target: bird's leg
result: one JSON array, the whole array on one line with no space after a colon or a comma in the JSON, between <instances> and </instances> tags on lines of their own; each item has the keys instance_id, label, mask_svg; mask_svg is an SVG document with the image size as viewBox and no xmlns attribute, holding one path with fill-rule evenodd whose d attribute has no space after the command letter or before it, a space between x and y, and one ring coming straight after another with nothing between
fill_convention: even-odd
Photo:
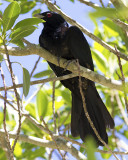
<instances>
[{"instance_id":1,"label":"bird's leg","mask_svg":"<svg viewBox=\"0 0 128 160\"><path fill-rule=\"evenodd\" d=\"M67 63L64 69L64 71L66 71L69 65L73 63L76 63L77 60L76 59L72 60L74 59L70 60L68 60L63 63L63 64Z\"/></svg>"},{"instance_id":2,"label":"bird's leg","mask_svg":"<svg viewBox=\"0 0 128 160\"><path fill-rule=\"evenodd\" d=\"M62 57L58 56L57 59L57 61L60 68L60 58Z\"/></svg>"}]
</instances>

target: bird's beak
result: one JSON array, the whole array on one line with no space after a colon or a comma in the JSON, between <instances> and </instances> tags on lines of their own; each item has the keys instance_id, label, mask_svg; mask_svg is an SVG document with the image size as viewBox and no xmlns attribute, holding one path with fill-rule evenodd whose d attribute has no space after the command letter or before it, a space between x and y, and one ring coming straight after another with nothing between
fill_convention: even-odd
<instances>
[{"instance_id":1,"label":"bird's beak","mask_svg":"<svg viewBox=\"0 0 128 160\"><path fill-rule=\"evenodd\" d=\"M41 19L45 18L44 17L43 15L39 13L40 14L36 14L33 16Z\"/></svg>"}]
</instances>

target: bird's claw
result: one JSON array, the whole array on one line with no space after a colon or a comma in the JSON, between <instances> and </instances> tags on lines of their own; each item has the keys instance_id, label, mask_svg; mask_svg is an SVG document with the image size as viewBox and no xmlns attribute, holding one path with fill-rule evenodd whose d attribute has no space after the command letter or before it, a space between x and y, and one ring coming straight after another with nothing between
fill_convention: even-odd
<instances>
[{"instance_id":1,"label":"bird's claw","mask_svg":"<svg viewBox=\"0 0 128 160\"><path fill-rule=\"evenodd\" d=\"M76 64L76 60L68 60L63 63L63 64L67 63L64 69L64 71L66 71L70 63L71 64L75 62Z\"/></svg>"},{"instance_id":2,"label":"bird's claw","mask_svg":"<svg viewBox=\"0 0 128 160\"><path fill-rule=\"evenodd\" d=\"M58 55L57 60L57 61L60 68L60 55L59 57Z\"/></svg>"}]
</instances>

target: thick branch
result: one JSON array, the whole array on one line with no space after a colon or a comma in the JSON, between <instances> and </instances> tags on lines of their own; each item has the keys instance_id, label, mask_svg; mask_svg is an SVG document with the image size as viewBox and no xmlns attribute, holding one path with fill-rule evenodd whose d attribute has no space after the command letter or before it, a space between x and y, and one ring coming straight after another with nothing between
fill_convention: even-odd
<instances>
[{"instance_id":1,"label":"thick branch","mask_svg":"<svg viewBox=\"0 0 128 160\"><path fill-rule=\"evenodd\" d=\"M92 39L101 45L108 50L116 55L117 53L113 47L109 45L105 42L99 38L95 36L95 35L90 32L85 28L74 20L72 19L61 11L58 7L50 2L51 1L45 0L46 5L51 9L56 12L62 15L65 19L67 21L72 25L74 25L80 28L80 30L90 37ZM126 59L124 60L128 61L128 55L127 55L123 53L121 53L118 49L118 54L119 54L121 58Z\"/></svg>"},{"instance_id":2,"label":"thick branch","mask_svg":"<svg viewBox=\"0 0 128 160\"><path fill-rule=\"evenodd\" d=\"M126 5L122 2L124 1L118 0L111 0L111 1L115 7L115 8L120 9L118 8L123 8L127 9Z\"/></svg>"},{"instance_id":3,"label":"thick branch","mask_svg":"<svg viewBox=\"0 0 128 160\"><path fill-rule=\"evenodd\" d=\"M128 31L128 24L123 22L124 21L122 21L118 19L112 19L114 23L115 23L124 30L127 31ZM100 6L99 5L87 0L79 0L80 2L89 6L95 9L100 8ZM115 0L114 3L116 2ZM118 5L119 5L119 4L118 3Z\"/></svg>"},{"instance_id":4,"label":"thick branch","mask_svg":"<svg viewBox=\"0 0 128 160\"><path fill-rule=\"evenodd\" d=\"M57 149L57 148L54 142L52 141L50 141L42 139L35 137L23 135L20 135L19 138L19 140L25 142L39 146L44 147L52 148L53 149ZM75 158L79 160L82 159L86 160L86 158L81 152L77 151L78 150L74 148L71 144L66 141L60 139L56 139L56 142L60 149L61 150L67 151L68 152L74 156ZM11 138L15 139L16 134L12 133L9 133L10 137ZM5 132L2 130L0 130L0 136L4 136L3 137L5 136Z\"/></svg>"},{"instance_id":5,"label":"thick branch","mask_svg":"<svg viewBox=\"0 0 128 160\"><path fill-rule=\"evenodd\" d=\"M99 5L87 0L79 0L80 2L89 6L96 9L100 7Z\"/></svg>"},{"instance_id":6,"label":"thick branch","mask_svg":"<svg viewBox=\"0 0 128 160\"><path fill-rule=\"evenodd\" d=\"M42 147L46 147L56 149L56 146L54 142L52 141L50 141L42 139L35 137L23 135L20 135L18 140L23 141L21 142L26 142L32 144ZM61 145L59 146L61 150L64 150L72 154L75 158L74 154L71 153L71 152L75 151L76 153L76 149L73 147L72 147L70 143L69 143L65 140L63 140L67 137L62 136L62 139L59 135L58 137L58 139L56 135L56 140L58 145ZM128 155L128 152L123 152L113 151L113 153L123 155ZM111 154L111 152L110 151L106 151L97 149L96 152L105 153ZM80 144L78 141L78 144L77 143L76 141L73 141L76 142L76 143L73 143L78 145L81 146L81 147L86 149L86 146L84 144ZM0 130L0 137L2 137L3 139L4 134L5 134L3 130L1 128ZM17 134L11 133L9 133L10 138L15 138L15 135ZM83 156L78 150L77 152L79 156L80 154L79 158L85 158L81 156ZM69 139L68 137L68 141L70 141ZM70 150L68 148L69 146Z\"/></svg>"},{"instance_id":7,"label":"thick branch","mask_svg":"<svg viewBox=\"0 0 128 160\"><path fill-rule=\"evenodd\" d=\"M42 57L48 61L58 66L59 65L58 62L57 57L53 55L46 50L36 45L32 44L31 45L24 48L23 49L18 47L10 47L8 48L8 52L10 55L17 56L22 56L36 54ZM81 66L80 67L80 74L81 76L91 80L95 82L99 83L112 89L116 89L122 91L123 91L122 83L118 81L114 80L112 80L96 73L88 69ZM72 72L78 76L78 69L76 65L77 64L71 63L68 67L67 69ZM65 68L66 66L65 59L61 58L60 61L60 67ZM5 53L4 49L1 48L0 51L4 53ZM126 82L126 86L128 85Z\"/></svg>"},{"instance_id":8,"label":"thick branch","mask_svg":"<svg viewBox=\"0 0 128 160\"><path fill-rule=\"evenodd\" d=\"M118 19L113 19L111 20L124 30L128 32L128 24L123 22L124 21L122 21Z\"/></svg>"}]
</instances>

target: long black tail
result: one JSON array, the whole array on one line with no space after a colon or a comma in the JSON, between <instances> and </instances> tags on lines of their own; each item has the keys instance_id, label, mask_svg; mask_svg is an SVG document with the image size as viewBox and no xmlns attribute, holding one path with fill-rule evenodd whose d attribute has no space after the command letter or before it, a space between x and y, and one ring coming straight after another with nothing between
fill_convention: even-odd
<instances>
[{"instance_id":1,"label":"long black tail","mask_svg":"<svg viewBox=\"0 0 128 160\"><path fill-rule=\"evenodd\" d=\"M84 93L85 97L85 101L88 112L91 119L93 123L101 138L107 143L108 143L108 137L106 131L106 127L113 128L114 128L114 122L106 107L102 101L94 85L90 84L89 84L87 89ZM84 110L83 105L82 99L78 97L79 96L73 93L72 94L72 104L71 123L71 130L72 136L77 137L75 136L80 136L80 137L84 142L87 135L92 135L96 141L97 145L99 146L99 145L103 146L103 145L98 139L89 123L88 119L86 118Z\"/></svg>"}]
</instances>

